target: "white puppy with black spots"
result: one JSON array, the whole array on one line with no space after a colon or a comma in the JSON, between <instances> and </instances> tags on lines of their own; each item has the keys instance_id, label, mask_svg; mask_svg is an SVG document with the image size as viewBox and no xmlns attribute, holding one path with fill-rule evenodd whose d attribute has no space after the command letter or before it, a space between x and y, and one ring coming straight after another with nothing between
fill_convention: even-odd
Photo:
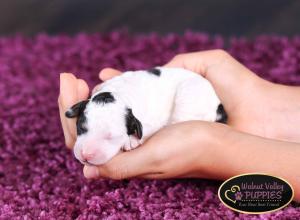
<instances>
[{"instance_id":1,"label":"white puppy with black spots","mask_svg":"<svg viewBox=\"0 0 300 220\"><path fill-rule=\"evenodd\" d=\"M227 117L222 105L211 84L204 78L198 74L190 71L178 68L168 68L158 67L150 70L132 71L126 72L102 83L97 91L92 95L90 99L79 102L70 108L66 113L67 118L77 117L77 138L74 149L75 157L84 164L100 165L108 161L121 150L132 150L141 144L158 130L167 125L179 122L193 120L199 120L225 122Z\"/></svg>"}]
</instances>

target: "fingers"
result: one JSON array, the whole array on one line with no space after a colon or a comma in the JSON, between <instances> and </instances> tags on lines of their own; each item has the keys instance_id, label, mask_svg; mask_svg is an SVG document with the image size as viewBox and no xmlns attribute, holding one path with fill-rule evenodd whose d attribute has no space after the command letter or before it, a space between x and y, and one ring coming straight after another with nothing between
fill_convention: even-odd
<instances>
[{"instance_id":1,"label":"fingers","mask_svg":"<svg viewBox=\"0 0 300 220\"><path fill-rule=\"evenodd\" d=\"M72 74L68 73L62 73L60 76L60 93L59 97L60 101L60 112L61 120L63 128L65 128L64 131L66 146L70 148L73 146L73 141L74 143L76 135L75 124L75 119L67 119L65 116L65 111L77 101L77 81L76 77Z\"/></svg>"},{"instance_id":2,"label":"fingers","mask_svg":"<svg viewBox=\"0 0 300 220\"><path fill-rule=\"evenodd\" d=\"M73 74L67 73L62 73L60 76L60 93L58 101L59 105L59 109L61 122L64 134L65 139L65 143L68 148L72 148L74 144L76 137L76 119L70 119L65 117L65 113L67 110L69 108L76 103L81 100L83 100L87 98L89 91L89 89L86 83L86 82L81 79L76 79L76 78Z\"/></svg>"},{"instance_id":3,"label":"fingers","mask_svg":"<svg viewBox=\"0 0 300 220\"><path fill-rule=\"evenodd\" d=\"M116 76L121 74L121 72L115 69L111 68L106 68L102 70L101 70L99 74L99 78L103 81L104 81L108 80Z\"/></svg>"},{"instance_id":4,"label":"fingers","mask_svg":"<svg viewBox=\"0 0 300 220\"><path fill-rule=\"evenodd\" d=\"M143 146L132 151L126 152L122 152L117 155L105 164L98 166L91 166L85 165L83 171L85 178L92 179L101 177L120 180L121 179L129 178L153 173L154 170L156 170L155 163L155 159L148 155L151 155L151 148Z\"/></svg>"}]
</instances>

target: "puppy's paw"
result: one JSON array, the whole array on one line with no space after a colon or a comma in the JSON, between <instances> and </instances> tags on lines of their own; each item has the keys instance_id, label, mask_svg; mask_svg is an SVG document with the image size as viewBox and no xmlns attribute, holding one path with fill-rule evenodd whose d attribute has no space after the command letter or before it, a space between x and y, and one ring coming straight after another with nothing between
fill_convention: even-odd
<instances>
[{"instance_id":1,"label":"puppy's paw","mask_svg":"<svg viewBox=\"0 0 300 220\"><path fill-rule=\"evenodd\" d=\"M126 144L124 145L123 150L125 151L129 151L134 149L140 145L142 144L141 140L140 140L134 136L130 135Z\"/></svg>"}]
</instances>

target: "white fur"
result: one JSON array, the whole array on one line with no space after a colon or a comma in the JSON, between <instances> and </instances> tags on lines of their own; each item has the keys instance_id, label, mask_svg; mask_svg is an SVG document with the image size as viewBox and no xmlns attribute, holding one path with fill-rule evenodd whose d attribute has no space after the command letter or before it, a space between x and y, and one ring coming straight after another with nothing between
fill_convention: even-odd
<instances>
[{"instance_id":1,"label":"white fur","mask_svg":"<svg viewBox=\"0 0 300 220\"><path fill-rule=\"evenodd\" d=\"M220 101L210 83L200 75L187 70L176 68L164 68L160 67L161 75L157 76L145 71L128 71L101 84L99 88L93 95L91 99L100 92L111 92L116 100L114 103L108 103L103 105L90 102L87 105L84 113L87 119L86 126L89 132L78 136L75 146L74 151L76 158L83 162L80 151L88 152L96 154L97 156L87 161L96 165L105 163L109 160L121 150L130 150L136 147L142 143L154 133L166 125L178 122L192 120L216 121L217 117L216 111ZM142 124L143 128L143 136L141 141L134 136L128 136L125 124L125 111L126 107L131 108L134 115Z\"/></svg>"}]
</instances>

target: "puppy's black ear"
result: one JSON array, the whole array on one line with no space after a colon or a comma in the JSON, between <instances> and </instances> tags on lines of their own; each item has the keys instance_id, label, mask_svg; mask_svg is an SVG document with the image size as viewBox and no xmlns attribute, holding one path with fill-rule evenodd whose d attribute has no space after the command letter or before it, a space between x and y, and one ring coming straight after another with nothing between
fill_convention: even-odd
<instances>
[{"instance_id":1,"label":"puppy's black ear","mask_svg":"<svg viewBox=\"0 0 300 220\"><path fill-rule=\"evenodd\" d=\"M134 134L140 139L142 138L143 134L143 130L141 122L133 115L132 110L133 109L127 108L126 111L126 123L127 133L128 135L132 135Z\"/></svg>"},{"instance_id":2,"label":"puppy's black ear","mask_svg":"<svg viewBox=\"0 0 300 220\"><path fill-rule=\"evenodd\" d=\"M72 118L77 117L83 112L86 106L89 101L90 100L84 100L80 102L77 102L79 103L73 105L66 113L65 111L65 116L68 118Z\"/></svg>"}]
</instances>

